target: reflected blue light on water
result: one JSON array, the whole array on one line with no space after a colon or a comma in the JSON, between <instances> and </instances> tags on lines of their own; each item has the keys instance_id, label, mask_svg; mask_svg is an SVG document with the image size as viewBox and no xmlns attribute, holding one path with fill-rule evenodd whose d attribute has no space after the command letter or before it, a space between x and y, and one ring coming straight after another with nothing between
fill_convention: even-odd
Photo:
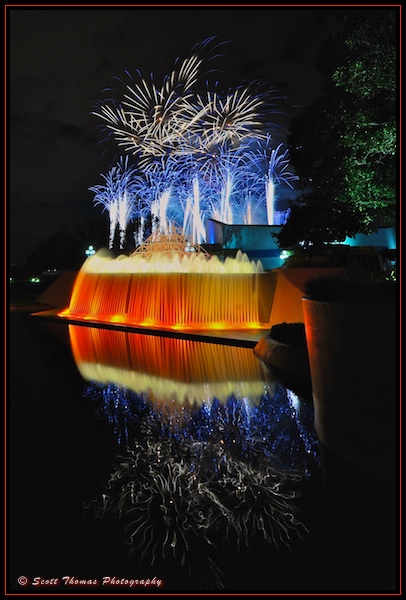
<instances>
[{"instance_id":1,"label":"reflected blue light on water","mask_svg":"<svg viewBox=\"0 0 406 600\"><path fill-rule=\"evenodd\" d=\"M102 486L100 493L85 505L85 513L97 518L112 517L123 520L124 541L129 545L129 555L148 565L170 564L183 570L198 584L198 589L223 589L223 550L260 547L280 552L305 539L309 532L303 512L303 492L311 478L320 471L317 437L313 427L313 404L298 397L264 371L250 349L187 341L158 339L142 335L71 328L71 342L78 368L87 380L83 395L93 406L97 418L105 424L117 446L117 454L109 476Z\"/></svg>"},{"instance_id":2,"label":"reflected blue light on water","mask_svg":"<svg viewBox=\"0 0 406 600\"><path fill-rule=\"evenodd\" d=\"M322 446L323 470L313 424L313 404L263 374L249 349L210 348L211 344L193 344L177 339L169 343L161 338L86 327L71 327L70 338L75 344L75 352L66 346L65 327L45 327L43 322L23 320L19 313L12 316L12 435L13 487L11 499L12 556L11 577L16 592L19 575L39 575L45 566L49 576L62 574L60 569L87 577L110 574L126 577L159 575L165 583L165 590L255 590L264 592L316 590L395 590L397 534L394 491L340 461ZM366 556L365 567L361 567L358 556Z\"/></svg>"},{"instance_id":3,"label":"reflected blue light on water","mask_svg":"<svg viewBox=\"0 0 406 600\"><path fill-rule=\"evenodd\" d=\"M241 455L247 461L262 453L283 468L298 469L302 470L306 476L310 476L313 470L320 466L317 437L313 425L313 407L311 403L300 399L290 390L281 385L277 385L272 397L268 391L264 392L258 405L252 404L245 398L240 399L232 396L224 403L215 398L210 402L206 401L201 406L179 405L173 402L171 411L166 411L162 408L156 409L150 402L147 394L138 394L122 386L108 384L90 383L85 390L85 397L92 401L97 415L108 424L119 446L130 444L135 440L160 439L168 441L173 445L174 452L186 443L200 443L223 444L225 448Z\"/></svg>"},{"instance_id":4,"label":"reflected blue light on water","mask_svg":"<svg viewBox=\"0 0 406 600\"><path fill-rule=\"evenodd\" d=\"M265 392L257 405L232 396L224 404L215 398L201 405L181 406L174 403L170 411L155 408L146 394L140 394L116 385L92 383L86 387L85 397L93 402L98 417L107 423L120 447L111 473L100 494L85 506L86 513L98 518L112 516L123 520L125 542L130 546L130 554L150 565L173 561L199 583L199 589L223 589L222 553L226 547L250 548L259 544L279 551L303 540L309 532L302 512L301 499L306 480L320 467L315 434L311 426L312 412L308 406L293 407L285 388L278 384L272 396Z\"/></svg>"}]
</instances>

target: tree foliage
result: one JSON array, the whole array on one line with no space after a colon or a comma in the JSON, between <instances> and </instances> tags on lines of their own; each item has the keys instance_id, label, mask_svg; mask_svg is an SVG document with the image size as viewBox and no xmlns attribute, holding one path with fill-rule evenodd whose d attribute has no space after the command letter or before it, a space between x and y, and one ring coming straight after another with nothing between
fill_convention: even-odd
<instances>
[{"instance_id":1,"label":"tree foliage","mask_svg":"<svg viewBox=\"0 0 406 600\"><path fill-rule=\"evenodd\" d=\"M87 243L91 243L98 249L108 246L105 233L105 219L92 220L79 223L72 229L62 225L58 230L45 239L39 242L33 251L28 255L25 267L25 271L32 275L38 275L43 271L54 268L59 269L76 269L80 268L86 258L85 252Z\"/></svg>"},{"instance_id":2,"label":"tree foliage","mask_svg":"<svg viewBox=\"0 0 406 600\"><path fill-rule=\"evenodd\" d=\"M284 247L293 247L300 243L320 245L324 242L341 241L358 233L370 233L383 224L394 224L396 216L397 178L397 11L393 9L349 9L335 11L341 27L320 57L318 65L328 78L322 93L291 122L289 139L291 161L300 180L302 194L297 205L293 206L288 221L278 236L278 243Z\"/></svg>"}]
</instances>

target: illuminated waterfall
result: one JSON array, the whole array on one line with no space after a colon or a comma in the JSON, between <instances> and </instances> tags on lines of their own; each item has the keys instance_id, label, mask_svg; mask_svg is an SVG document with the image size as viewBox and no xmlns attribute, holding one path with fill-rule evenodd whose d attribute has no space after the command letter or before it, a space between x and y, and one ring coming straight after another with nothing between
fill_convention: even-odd
<instances>
[{"instance_id":1,"label":"illuminated waterfall","mask_svg":"<svg viewBox=\"0 0 406 600\"><path fill-rule=\"evenodd\" d=\"M154 234L156 249L150 250L154 243L148 241L129 257L112 258L100 252L86 260L76 279L69 307L58 315L72 319L121 324L128 326L191 331L219 329L226 330L257 329L268 328L275 286L275 274L263 272L261 263L250 262L247 256L239 251L235 259L227 258L223 264L216 256L210 257L207 253L196 251L196 247L190 246L182 236L172 235L182 247L176 252L171 241L165 248L165 241L169 236Z\"/></svg>"}]
</instances>

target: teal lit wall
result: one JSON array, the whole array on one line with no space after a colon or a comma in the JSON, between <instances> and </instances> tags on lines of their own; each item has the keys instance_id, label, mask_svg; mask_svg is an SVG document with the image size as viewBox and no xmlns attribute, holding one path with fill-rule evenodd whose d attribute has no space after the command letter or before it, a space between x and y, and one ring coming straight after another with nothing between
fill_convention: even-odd
<instances>
[{"instance_id":1,"label":"teal lit wall","mask_svg":"<svg viewBox=\"0 0 406 600\"><path fill-rule=\"evenodd\" d=\"M281 267L285 261L280 258L281 251L272 233L278 233L281 229L281 225L228 225L209 218L206 222L206 240L208 244L221 244L224 249L238 249L247 254L250 260L261 261L264 269L269 270Z\"/></svg>"},{"instance_id":2,"label":"teal lit wall","mask_svg":"<svg viewBox=\"0 0 406 600\"><path fill-rule=\"evenodd\" d=\"M344 244L354 247L365 246L370 246L385 249L396 249L396 230L392 227L383 227L378 229L378 231L369 235L359 234L352 238L347 237L344 242Z\"/></svg>"},{"instance_id":3,"label":"teal lit wall","mask_svg":"<svg viewBox=\"0 0 406 600\"><path fill-rule=\"evenodd\" d=\"M260 260L265 270L269 270L283 266L284 260L280 258L282 250L278 246L276 240L272 234L281 231L281 225L228 225L212 219L206 219L206 240L208 244L219 244L225 249L238 249L246 253L251 260ZM347 237L343 245L353 247L364 247L375 248L379 250L396 249L396 230L392 227L381 227L376 233L368 235L358 234L353 238Z\"/></svg>"}]
</instances>

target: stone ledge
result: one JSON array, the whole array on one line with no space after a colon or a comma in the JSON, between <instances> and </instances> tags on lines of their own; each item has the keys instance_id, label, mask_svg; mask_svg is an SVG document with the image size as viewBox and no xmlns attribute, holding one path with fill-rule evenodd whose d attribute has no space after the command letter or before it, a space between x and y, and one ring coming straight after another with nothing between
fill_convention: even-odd
<instances>
[{"instance_id":1,"label":"stone ledge","mask_svg":"<svg viewBox=\"0 0 406 600\"><path fill-rule=\"evenodd\" d=\"M297 376L309 379L311 378L310 373L308 354L306 349L285 344L276 340L267 334L260 339L254 348L254 354L268 366Z\"/></svg>"}]
</instances>

